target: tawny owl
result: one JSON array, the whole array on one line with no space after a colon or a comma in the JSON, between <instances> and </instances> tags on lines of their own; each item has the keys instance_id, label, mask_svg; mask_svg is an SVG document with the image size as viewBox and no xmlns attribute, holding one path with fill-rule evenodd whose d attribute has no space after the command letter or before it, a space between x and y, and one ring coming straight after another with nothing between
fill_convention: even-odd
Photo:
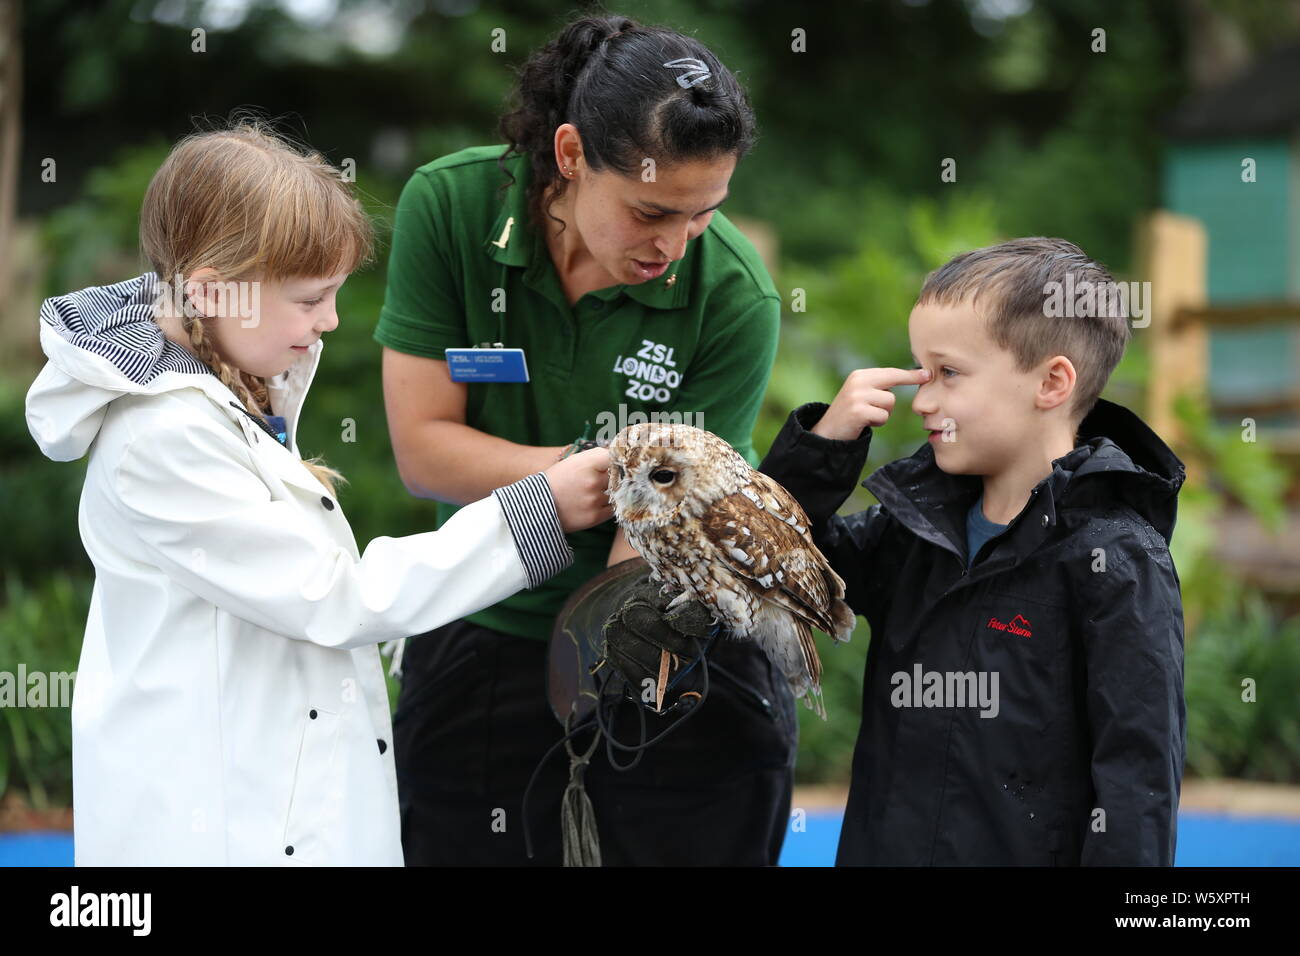
<instances>
[{"instance_id":1,"label":"tawny owl","mask_svg":"<svg viewBox=\"0 0 1300 956\"><path fill-rule=\"evenodd\" d=\"M624 529L629 542L648 562L656 580L664 580L664 592L681 591L670 606L696 598L709 607L733 636L753 639L786 676L795 695L825 719L820 686L821 666L810 628L817 627L839 641L848 641L857 619L844 600L845 585L812 541L809 521L803 509L781 485L756 470L722 438L689 425L649 423L625 427L611 442L608 491L618 524Z\"/></svg>"}]
</instances>

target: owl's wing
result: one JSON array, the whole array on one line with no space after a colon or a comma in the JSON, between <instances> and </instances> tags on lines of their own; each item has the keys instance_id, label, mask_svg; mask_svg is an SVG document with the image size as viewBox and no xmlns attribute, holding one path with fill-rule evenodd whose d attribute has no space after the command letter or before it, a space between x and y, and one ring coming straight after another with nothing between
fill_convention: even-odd
<instances>
[{"instance_id":1,"label":"owl's wing","mask_svg":"<svg viewBox=\"0 0 1300 956\"><path fill-rule=\"evenodd\" d=\"M811 540L810 523L802 507L784 488L763 473L753 472L750 483L718 501L702 521L704 535L716 549L717 559L737 575L749 580L762 595L801 619L833 636L841 631L831 613L832 602L845 596L844 584Z\"/></svg>"}]
</instances>

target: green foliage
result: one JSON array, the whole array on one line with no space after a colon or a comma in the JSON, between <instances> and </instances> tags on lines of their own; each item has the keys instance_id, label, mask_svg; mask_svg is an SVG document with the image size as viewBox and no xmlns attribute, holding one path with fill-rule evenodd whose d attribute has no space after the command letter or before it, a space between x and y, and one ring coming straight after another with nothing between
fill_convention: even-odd
<instances>
[{"instance_id":1,"label":"green foliage","mask_svg":"<svg viewBox=\"0 0 1300 956\"><path fill-rule=\"evenodd\" d=\"M1283 498L1291 476L1265 441L1245 441L1240 427L1219 425L1212 420L1208 403L1203 395L1181 394L1175 400L1175 411L1184 426L1193 455L1208 467L1211 478L1210 490L1222 497L1240 502L1260 520L1275 530L1281 527L1285 511Z\"/></svg>"},{"instance_id":2,"label":"green foliage","mask_svg":"<svg viewBox=\"0 0 1300 956\"><path fill-rule=\"evenodd\" d=\"M850 779L853 752L861 721L864 671L870 632L865 619L860 618L849 643L835 645L828 636L816 631L816 639L823 670L821 683L828 720L823 721L799 702L798 707L800 733L796 780L799 784L842 783Z\"/></svg>"},{"instance_id":3,"label":"green foliage","mask_svg":"<svg viewBox=\"0 0 1300 956\"><path fill-rule=\"evenodd\" d=\"M168 146L159 140L150 144L124 149L111 161L92 170L86 178L81 198L50 213L44 223L44 242L51 255L45 286L47 295L61 294L71 289L118 282L144 272L147 268L138 252L140 207L149 181L167 154Z\"/></svg>"},{"instance_id":4,"label":"green foliage","mask_svg":"<svg viewBox=\"0 0 1300 956\"><path fill-rule=\"evenodd\" d=\"M1187 647L1185 658L1185 694L1187 702L1187 775L1242 778L1291 783L1300 778L1300 711L1296 706L1296 688L1300 686L1300 618L1279 622L1260 595L1251 593L1213 609ZM1246 700L1248 683L1253 686L1254 700Z\"/></svg>"},{"instance_id":5,"label":"green foliage","mask_svg":"<svg viewBox=\"0 0 1300 956\"><path fill-rule=\"evenodd\" d=\"M1170 551L1180 574L1185 618L1194 633L1205 615L1225 614L1247 599L1239 576L1215 557L1216 518L1232 502L1243 504L1264 525L1278 529L1284 516L1284 491L1290 479L1286 468L1264 442L1244 442L1239 429L1214 423L1204 396L1187 393L1176 397L1174 407L1182 426L1188 450L1184 452L1189 466L1206 477L1202 482L1186 484L1179 495L1179 515Z\"/></svg>"},{"instance_id":6,"label":"green foliage","mask_svg":"<svg viewBox=\"0 0 1300 956\"><path fill-rule=\"evenodd\" d=\"M41 577L38 585L28 586L14 573L5 578L4 602L0 609L0 656L5 669L16 676L20 662L28 674L76 672L93 581L85 575L60 572ZM0 707L0 795L10 787L26 792L30 804L38 809L69 805L71 797L71 724L69 707Z\"/></svg>"},{"instance_id":7,"label":"green foliage","mask_svg":"<svg viewBox=\"0 0 1300 956\"><path fill-rule=\"evenodd\" d=\"M49 461L40 451L28 431L24 407L25 391L17 384L0 379L0 502L4 503L3 513L5 546L0 565L0 579L6 579L20 570L30 581L66 569L85 570L88 564L77 533L77 506L85 471L85 462L66 463Z\"/></svg>"},{"instance_id":8,"label":"green foliage","mask_svg":"<svg viewBox=\"0 0 1300 956\"><path fill-rule=\"evenodd\" d=\"M1284 491L1290 479L1286 469L1263 441L1245 442L1239 428L1214 423L1204 394L1178 395L1174 406L1186 436L1188 463L1207 477L1203 482L1185 486L1179 497L1179 518L1171 550L1180 575L1187 633L1185 652L1185 695L1187 703L1188 775L1228 776L1288 783L1300 778L1300 714L1295 705L1296 688L1300 686L1300 618L1280 620L1261 595L1214 555L1215 519L1230 502L1243 505L1264 525L1278 529L1284 517ZM1256 700L1243 700L1244 681L1254 683Z\"/></svg>"}]
</instances>

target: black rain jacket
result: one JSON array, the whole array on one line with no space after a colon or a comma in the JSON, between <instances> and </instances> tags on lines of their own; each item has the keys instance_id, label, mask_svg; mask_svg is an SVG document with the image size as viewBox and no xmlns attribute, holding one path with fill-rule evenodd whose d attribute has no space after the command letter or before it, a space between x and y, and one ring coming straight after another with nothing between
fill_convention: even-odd
<instances>
[{"instance_id":1,"label":"black rain jacket","mask_svg":"<svg viewBox=\"0 0 1300 956\"><path fill-rule=\"evenodd\" d=\"M1101 399L1079 427L1079 446L1057 461L1004 532L984 544L967 568L965 516L983 491L980 476L949 475L938 468L929 442L912 455L881 467L862 483L880 503L848 517L836 516L864 468L872 429L850 442L827 439L809 432L829 406L812 402L793 411L759 469L785 486L807 510L818 546L847 584L846 600L870 625L859 734L836 865L1172 865L1186 740L1183 686L1183 620L1179 579L1168 551L1185 466L1139 417L1122 406Z\"/></svg>"}]
</instances>

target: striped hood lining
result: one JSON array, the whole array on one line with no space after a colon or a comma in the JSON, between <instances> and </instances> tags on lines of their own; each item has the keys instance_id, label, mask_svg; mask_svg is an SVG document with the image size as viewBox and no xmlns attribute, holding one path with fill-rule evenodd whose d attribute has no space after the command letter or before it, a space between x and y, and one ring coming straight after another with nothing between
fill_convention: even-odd
<instances>
[{"instance_id":1,"label":"striped hood lining","mask_svg":"<svg viewBox=\"0 0 1300 956\"><path fill-rule=\"evenodd\" d=\"M166 338L153 317L161 285L155 273L149 273L109 286L93 287L45 300L40 311L40 319L70 344L108 360L129 382L146 387L162 372L171 371L187 374L210 375L211 371L189 352Z\"/></svg>"},{"instance_id":2,"label":"striped hood lining","mask_svg":"<svg viewBox=\"0 0 1300 956\"><path fill-rule=\"evenodd\" d=\"M49 360L26 394L26 415L29 431L46 456L59 462L83 458L93 443L111 403L124 395L160 393L183 388L198 388L223 401L230 390L195 356L167 338L154 319L155 305L163 286L153 272L115 284L89 288L48 299L41 305L39 326L41 346Z\"/></svg>"},{"instance_id":3,"label":"striped hood lining","mask_svg":"<svg viewBox=\"0 0 1300 956\"><path fill-rule=\"evenodd\" d=\"M213 372L188 350L166 338L153 316L164 287L155 273L150 272L116 284L92 287L45 300L40 309L40 339L48 361L27 393L26 412L29 430L46 455L59 462L79 459L90 449L110 403L125 394L154 394L195 387L206 393L221 409L238 418L228 406L255 419ZM272 410L285 419L291 443L301 409L321 356L324 344L319 340L285 372L266 380Z\"/></svg>"}]
</instances>

